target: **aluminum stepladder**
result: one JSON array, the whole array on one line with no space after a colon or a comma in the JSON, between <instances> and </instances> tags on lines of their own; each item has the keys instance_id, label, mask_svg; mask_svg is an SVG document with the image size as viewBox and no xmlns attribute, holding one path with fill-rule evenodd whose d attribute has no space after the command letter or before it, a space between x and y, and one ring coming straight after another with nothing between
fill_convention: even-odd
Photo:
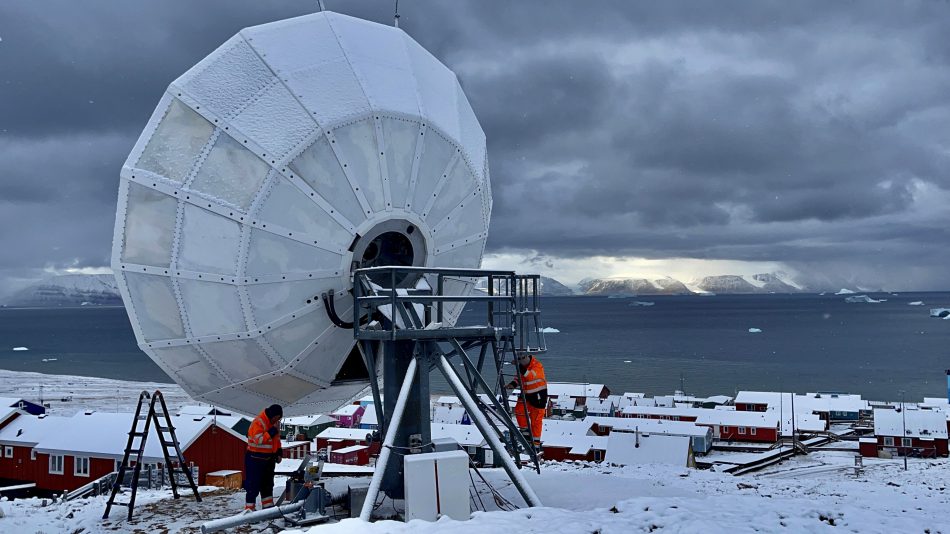
<instances>
[{"instance_id":1,"label":"aluminum stepladder","mask_svg":"<svg viewBox=\"0 0 950 534\"><path fill-rule=\"evenodd\" d=\"M134 504L148 435L153 421L159 438L165 462L164 466L175 498L180 498L176 473L184 473L197 502L202 502L191 470L186 466L163 395L157 390L151 395L146 391L141 392L123 458L102 519L108 519L112 505L128 506L128 519L133 517ZM130 469L129 464L130 456L135 453L135 464L132 468L131 491L128 502L119 502L115 500L121 488L126 472ZM169 449L173 449L178 468L172 465L173 458L169 453ZM143 416L141 411L148 401L148 413ZM139 430L139 425L144 420L144 429ZM161 426L163 417L165 425Z\"/></svg>"}]
</instances>

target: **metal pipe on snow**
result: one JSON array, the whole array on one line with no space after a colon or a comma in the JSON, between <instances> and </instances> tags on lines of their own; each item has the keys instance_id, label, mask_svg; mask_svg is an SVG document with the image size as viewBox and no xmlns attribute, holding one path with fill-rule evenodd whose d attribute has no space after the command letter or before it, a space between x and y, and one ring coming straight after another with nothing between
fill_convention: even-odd
<instances>
[{"instance_id":1,"label":"metal pipe on snow","mask_svg":"<svg viewBox=\"0 0 950 534\"><path fill-rule=\"evenodd\" d=\"M407 403L408 398L417 368L417 361L414 357L409 363L394 409L392 419L388 422L388 426L378 460L375 465L373 477L360 513L360 519L369 522L387 465L391 453L391 449Z\"/></svg>"},{"instance_id":2,"label":"metal pipe on snow","mask_svg":"<svg viewBox=\"0 0 950 534\"><path fill-rule=\"evenodd\" d=\"M257 511L214 520L204 523L201 527L201 534L207 534L217 532L244 525L282 517L299 511L303 506L305 502L301 501L296 503L281 506L277 506Z\"/></svg>"}]
</instances>

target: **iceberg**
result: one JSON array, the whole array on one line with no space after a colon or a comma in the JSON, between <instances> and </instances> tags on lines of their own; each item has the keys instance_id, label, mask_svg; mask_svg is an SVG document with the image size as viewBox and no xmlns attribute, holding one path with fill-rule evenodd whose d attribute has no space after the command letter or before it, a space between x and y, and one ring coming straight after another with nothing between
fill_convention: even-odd
<instances>
[{"instance_id":1,"label":"iceberg","mask_svg":"<svg viewBox=\"0 0 950 534\"><path fill-rule=\"evenodd\" d=\"M925 303L922 301L912 301L914 302L909 302L908 305L913 306L923 306Z\"/></svg>"},{"instance_id":2,"label":"iceberg","mask_svg":"<svg viewBox=\"0 0 950 534\"><path fill-rule=\"evenodd\" d=\"M855 293L855 291L850 290L846 288L843 288L834 294L837 295L850 295Z\"/></svg>"},{"instance_id":3,"label":"iceberg","mask_svg":"<svg viewBox=\"0 0 950 534\"><path fill-rule=\"evenodd\" d=\"M884 302L886 299L879 300L873 299L866 295L856 295L844 298L845 302L852 303L877 303Z\"/></svg>"},{"instance_id":4,"label":"iceberg","mask_svg":"<svg viewBox=\"0 0 950 534\"><path fill-rule=\"evenodd\" d=\"M560 333L559 329L549 327L545 327L541 329L542 334L543 333Z\"/></svg>"},{"instance_id":5,"label":"iceberg","mask_svg":"<svg viewBox=\"0 0 950 534\"><path fill-rule=\"evenodd\" d=\"M629 306L634 307L647 307L654 306L655 303L651 301L636 301L630 304L629 305Z\"/></svg>"},{"instance_id":6,"label":"iceberg","mask_svg":"<svg viewBox=\"0 0 950 534\"><path fill-rule=\"evenodd\" d=\"M18 347L13 347L12 350L15 351L26 351L30 350L26 347L20 346Z\"/></svg>"},{"instance_id":7,"label":"iceberg","mask_svg":"<svg viewBox=\"0 0 950 534\"><path fill-rule=\"evenodd\" d=\"M930 311L930 317L945 318L950 317L950 308L932 308Z\"/></svg>"},{"instance_id":8,"label":"iceberg","mask_svg":"<svg viewBox=\"0 0 950 534\"><path fill-rule=\"evenodd\" d=\"M762 331L762 330L758 328L752 327L753 328L749 328L748 331L750 333L761 333Z\"/></svg>"}]
</instances>

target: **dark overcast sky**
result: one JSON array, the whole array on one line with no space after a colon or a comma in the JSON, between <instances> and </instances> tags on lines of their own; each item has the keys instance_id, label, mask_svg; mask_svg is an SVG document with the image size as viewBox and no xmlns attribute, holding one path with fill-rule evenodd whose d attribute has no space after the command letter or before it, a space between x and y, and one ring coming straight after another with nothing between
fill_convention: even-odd
<instances>
[{"instance_id":1,"label":"dark overcast sky","mask_svg":"<svg viewBox=\"0 0 950 534\"><path fill-rule=\"evenodd\" d=\"M495 205L488 251L554 266L594 257L687 258L780 263L806 277L902 289L950 289L945 274L950 262L950 9L948 2L512 2L508 1L430 2L403 0L401 27L457 72L488 137ZM168 84L241 28L314 11L317 2L201 1L9 1L0 8L0 293L49 269L108 266L119 168ZM393 3L325 1L329 9L391 24Z\"/></svg>"}]
</instances>

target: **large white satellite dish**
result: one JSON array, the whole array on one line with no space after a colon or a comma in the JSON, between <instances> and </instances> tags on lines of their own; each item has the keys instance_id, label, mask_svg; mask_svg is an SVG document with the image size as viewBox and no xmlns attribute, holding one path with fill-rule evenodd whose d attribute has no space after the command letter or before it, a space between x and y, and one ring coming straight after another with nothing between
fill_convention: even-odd
<instances>
[{"instance_id":1,"label":"large white satellite dish","mask_svg":"<svg viewBox=\"0 0 950 534\"><path fill-rule=\"evenodd\" d=\"M491 208L485 136L454 74L401 30L330 12L325 12L244 29L170 85L122 168L112 262L139 346L193 397L252 415L269 403L282 403L288 414L320 411L350 398L365 387L366 381L345 381L338 375L354 345L353 330L333 326L317 295L335 289L335 307L342 317L352 316L351 268L388 264L477 268L481 265ZM446 322L453 323L461 309L447 307ZM464 295L470 289L462 279L455 291Z\"/></svg>"}]
</instances>

